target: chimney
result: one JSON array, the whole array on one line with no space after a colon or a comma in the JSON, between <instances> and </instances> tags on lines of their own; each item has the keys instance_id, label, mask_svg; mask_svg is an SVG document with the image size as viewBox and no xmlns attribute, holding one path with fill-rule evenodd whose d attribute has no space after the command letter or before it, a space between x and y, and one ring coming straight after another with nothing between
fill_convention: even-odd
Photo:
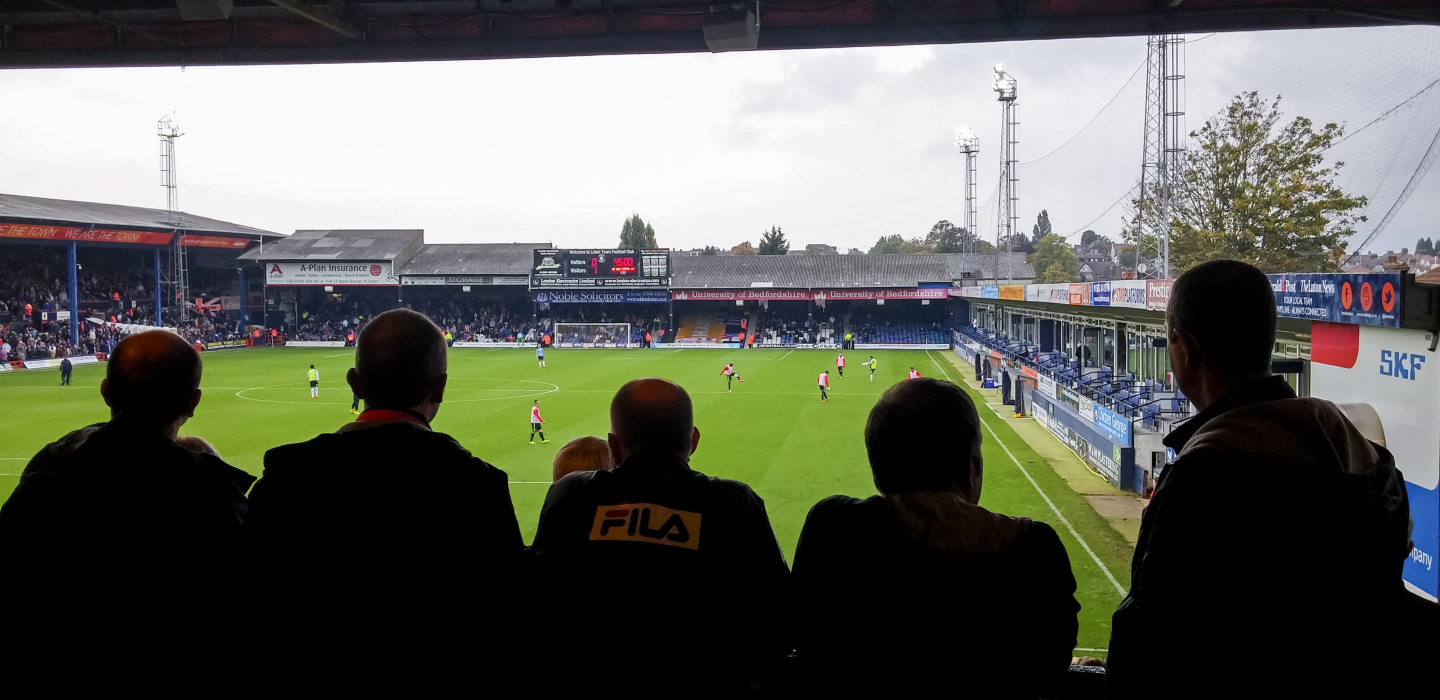
<instances>
[{"instance_id":1,"label":"chimney","mask_svg":"<svg viewBox=\"0 0 1440 700\"><path fill-rule=\"evenodd\" d=\"M1399 260L1397 255L1390 253L1387 258L1387 262L1384 266L1384 270L1388 272L1399 272L1403 273L1409 270L1409 265L1404 262Z\"/></svg>"}]
</instances>

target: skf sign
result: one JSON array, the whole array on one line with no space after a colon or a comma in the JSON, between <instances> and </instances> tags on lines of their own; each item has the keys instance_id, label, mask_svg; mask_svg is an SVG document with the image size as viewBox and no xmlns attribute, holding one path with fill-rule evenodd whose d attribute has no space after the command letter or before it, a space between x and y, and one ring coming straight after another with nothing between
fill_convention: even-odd
<instances>
[{"instance_id":1,"label":"skf sign","mask_svg":"<svg viewBox=\"0 0 1440 700\"><path fill-rule=\"evenodd\" d=\"M589 540L594 541L627 541L674 546L698 551L702 514L669 509L655 504L639 503L602 506L597 507Z\"/></svg>"},{"instance_id":2,"label":"skf sign","mask_svg":"<svg viewBox=\"0 0 1440 700\"><path fill-rule=\"evenodd\" d=\"M1426 359L1423 355L1416 353L1409 353L1387 350L1382 350L1380 361L1380 375L1389 376L1404 379L1415 380Z\"/></svg>"}]
</instances>

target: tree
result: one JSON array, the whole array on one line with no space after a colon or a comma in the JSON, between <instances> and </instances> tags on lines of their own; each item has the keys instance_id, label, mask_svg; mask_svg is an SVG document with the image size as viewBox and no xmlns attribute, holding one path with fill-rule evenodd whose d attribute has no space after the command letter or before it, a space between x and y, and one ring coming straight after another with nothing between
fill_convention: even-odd
<instances>
[{"instance_id":1,"label":"tree","mask_svg":"<svg viewBox=\"0 0 1440 700\"><path fill-rule=\"evenodd\" d=\"M619 248L634 248L649 249L658 248L653 227L644 221L635 213L622 224Z\"/></svg>"},{"instance_id":2,"label":"tree","mask_svg":"<svg viewBox=\"0 0 1440 700\"><path fill-rule=\"evenodd\" d=\"M1130 268L1134 268L1137 262L1137 255L1134 246L1129 246L1122 249L1118 255L1119 262L1122 267Z\"/></svg>"},{"instance_id":3,"label":"tree","mask_svg":"<svg viewBox=\"0 0 1440 700\"><path fill-rule=\"evenodd\" d=\"M1042 281L1048 283L1074 282L1079 276L1079 263L1071 246L1061 237L1055 234L1049 234L1036 243L1034 252L1030 259L1031 264L1034 269L1041 272Z\"/></svg>"},{"instance_id":4,"label":"tree","mask_svg":"<svg viewBox=\"0 0 1440 700\"><path fill-rule=\"evenodd\" d=\"M912 239L904 240L901 244L899 252L903 254L930 254L936 251L928 245L925 239L914 238Z\"/></svg>"},{"instance_id":5,"label":"tree","mask_svg":"<svg viewBox=\"0 0 1440 700\"><path fill-rule=\"evenodd\" d=\"M706 245L701 251L700 255L710 256L714 256L719 254L720 250L716 247Z\"/></svg>"},{"instance_id":6,"label":"tree","mask_svg":"<svg viewBox=\"0 0 1440 700\"><path fill-rule=\"evenodd\" d=\"M1420 255L1435 255L1434 245L1430 238L1421 238L1417 240L1415 248L1415 254Z\"/></svg>"},{"instance_id":7,"label":"tree","mask_svg":"<svg viewBox=\"0 0 1440 700\"><path fill-rule=\"evenodd\" d=\"M1010 252L1031 254L1035 251L1034 243L1022 233L1016 231L1010 238ZM1002 240L999 245L1004 246L1004 241Z\"/></svg>"},{"instance_id":8,"label":"tree","mask_svg":"<svg viewBox=\"0 0 1440 700\"><path fill-rule=\"evenodd\" d=\"M1049 216L1048 215L1048 210L1042 210L1037 217L1037 221L1032 230L1032 235L1029 241L1032 245L1037 243L1045 236L1049 235L1053 232Z\"/></svg>"},{"instance_id":9,"label":"tree","mask_svg":"<svg viewBox=\"0 0 1440 700\"><path fill-rule=\"evenodd\" d=\"M763 233L757 253L763 255L786 255L790 246L783 233L779 227L772 226L770 230Z\"/></svg>"},{"instance_id":10,"label":"tree","mask_svg":"<svg viewBox=\"0 0 1440 700\"><path fill-rule=\"evenodd\" d=\"M941 220L935 224L925 238L924 242L931 252L940 253L962 253L965 241L965 232L947 220Z\"/></svg>"},{"instance_id":11,"label":"tree","mask_svg":"<svg viewBox=\"0 0 1440 700\"><path fill-rule=\"evenodd\" d=\"M883 236L877 240L877 243L870 249L869 254L873 255L884 254L897 254L901 252L901 248L904 242L903 238L899 234L888 236Z\"/></svg>"},{"instance_id":12,"label":"tree","mask_svg":"<svg viewBox=\"0 0 1440 700\"><path fill-rule=\"evenodd\" d=\"M731 249L732 254L737 255L756 255L756 248L748 241L744 241Z\"/></svg>"},{"instance_id":13,"label":"tree","mask_svg":"<svg viewBox=\"0 0 1440 700\"><path fill-rule=\"evenodd\" d=\"M1113 242L1109 237L1098 234L1092 230L1086 230L1081 235L1081 246L1102 250L1108 253Z\"/></svg>"},{"instance_id":14,"label":"tree","mask_svg":"<svg viewBox=\"0 0 1440 700\"><path fill-rule=\"evenodd\" d=\"M1082 246L1088 246L1100 239L1102 237L1093 230L1087 230L1082 233L1080 242Z\"/></svg>"},{"instance_id":15,"label":"tree","mask_svg":"<svg viewBox=\"0 0 1440 700\"><path fill-rule=\"evenodd\" d=\"M1337 271L1356 223L1367 219L1357 214L1368 203L1365 197L1348 195L1335 184L1342 162L1323 168L1325 151L1344 135L1344 127L1331 122L1316 131L1311 120L1301 115L1282 127L1279 96L1269 106L1254 91L1237 95L1222 112L1208 120L1199 131L1189 134L1196 142L1185 154L1185 169L1176 188L1170 228L1171 275L1175 277L1196 264L1216 258L1246 261L1268 273ZM1152 231L1157 206L1148 194L1132 202L1132 218L1127 229ZM1132 233L1127 241L1152 246L1154 241Z\"/></svg>"}]
</instances>

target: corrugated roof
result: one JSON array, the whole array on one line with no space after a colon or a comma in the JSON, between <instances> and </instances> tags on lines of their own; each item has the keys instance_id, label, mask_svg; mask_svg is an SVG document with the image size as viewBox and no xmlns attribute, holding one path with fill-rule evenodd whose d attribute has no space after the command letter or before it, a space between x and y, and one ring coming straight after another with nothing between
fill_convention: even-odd
<instances>
[{"instance_id":1,"label":"corrugated roof","mask_svg":"<svg viewBox=\"0 0 1440 700\"><path fill-rule=\"evenodd\" d=\"M100 203L0 194L0 218L50 224L93 225L98 227L168 231L180 230L187 233L212 234L256 238L260 236L280 238L283 234L181 212L175 222L166 210Z\"/></svg>"},{"instance_id":2,"label":"corrugated roof","mask_svg":"<svg viewBox=\"0 0 1440 700\"><path fill-rule=\"evenodd\" d=\"M554 247L550 242L538 243L433 244L423 244L398 273L402 275L460 275L479 274L528 275L532 267L534 250Z\"/></svg>"},{"instance_id":3,"label":"corrugated roof","mask_svg":"<svg viewBox=\"0 0 1440 700\"><path fill-rule=\"evenodd\" d=\"M994 278L997 256L977 256L967 264L961 254L897 255L817 255L775 256L749 255L721 256L672 256L673 289L745 289L755 287L831 289L850 288L913 288L922 283L950 283L966 278ZM1032 280L1035 275L1022 252L1011 256L1012 276L1017 281Z\"/></svg>"},{"instance_id":4,"label":"corrugated roof","mask_svg":"<svg viewBox=\"0 0 1440 700\"><path fill-rule=\"evenodd\" d=\"M262 248L254 248L238 257L242 259L262 261L308 261L331 260L354 261L392 261L397 268L403 265L423 243L423 229L398 230L378 229L356 230L299 230L287 238L272 243L267 240Z\"/></svg>"}]
</instances>

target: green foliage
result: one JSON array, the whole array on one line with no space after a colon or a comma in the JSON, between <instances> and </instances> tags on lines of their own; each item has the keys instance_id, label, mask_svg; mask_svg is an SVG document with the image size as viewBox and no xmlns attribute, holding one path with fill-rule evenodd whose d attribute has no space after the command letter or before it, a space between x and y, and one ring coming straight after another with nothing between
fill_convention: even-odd
<instances>
[{"instance_id":1,"label":"green foliage","mask_svg":"<svg viewBox=\"0 0 1440 700\"><path fill-rule=\"evenodd\" d=\"M1122 267L1134 268L1137 262L1137 256L1135 248L1131 246L1122 249L1118 255L1119 262Z\"/></svg>"},{"instance_id":2,"label":"green foliage","mask_svg":"<svg viewBox=\"0 0 1440 700\"><path fill-rule=\"evenodd\" d=\"M877 240L877 243L870 249L869 254L873 255L884 254L897 254L901 252L901 248L905 241L899 234L888 236L883 236Z\"/></svg>"},{"instance_id":3,"label":"green foliage","mask_svg":"<svg viewBox=\"0 0 1440 700\"><path fill-rule=\"evenodd\" d=\"M701 255L711 256L718 255L720 251L717 247L707 245L701 250Z\"/></svg>"},{"instance_id":4,"label":"green foliage","mask_svg":"<svg viewBox=\"0 0 1440 700\"><path fill-rule=\"evenodd\" d=\"M1082 233L1080 244L1087 246L1102 238L1099 234L1092 230L1087 230Z\"/></svg>"},{"instance_id":5,"label":"green foliage","mask_svg":"<svg viewBox=\"0 0 1440 700\"><path fill-rule=\"evenodd\" d=\"M756 255L756 248L748 241L745 241L733 247L731 251L733 255Z\"/></svg>"},{"instance_id":6,"label":"green foliage","mask_svg":"<svg viewBox=\"0 0 1440 700\"><path fill-rule=\"evenodd\" d=\"M770 230L763 233L757 253L761 255L785 255L789 251L790 245L779 227L772 226Z\"/></svg>"},{"instance_id":7,"label":"green foliage","mask_svg":"<svg viewBox=\"0 0 1440 700\"><path fill-rule=\"evenodd\" d=\"M1048 215L1048 210L1042 210L1037 217L1037 221L1032 230L1032 235L1029 241L1032 245L1037 243L1046 236L1053 232L1049 216Z\"/></svg>"},{"instance_id":8,"label":"green foliage","mask_svg":"<svg viewBox=\"0 0 1440 700\"><path fill-rule=\"evenodd\" d=\"M644 221L635 213L622 224L619 248L634 248L649 249L658 248L653 227Z\"/></svg>"},{"instance_id":9,"label":"green foliage","mask_svg":"<svg viewBox=\"0 0 1440 700\"><path fill-rule=\"evenodd\" d=\"M1034 269L1041 272L1041 280L1047 283L1073 282L1078 279L1079 263L1073 250L1062 237L1055 234L1049 234L1036 243L1034 252L1030 259L1031 264Z\"/></svg>"},{"instance_id":10,"label":"green foliage","mask_svg":"<svg viewBox=\"0 0 1440 700\"><path fill-rule=\"evenodd\" d=\"M903 241L900 247L900 252L904 254L930 254L936 252L927 243L924 239L916 238Z\"/></svg>"},{"instance_id":11,"label":"green foliage","mask_svg":"<svg viewBox=\"0 0 1440 700\"><path fill-rule=\"evenodd\" d=\"M1433 240L1427 237L1418 240L1415 247L1415 253L1421 255L1436 255L1435 248Z\"/></svg>"},{"instance_id":12,"label":"green foliage","mask_svg":"<svg viewBox=\"0 0 1440 700\"><path fill-rule=\"evenodd\" d=\"M957 227L947 220L941 220L935 224L925 238L924 243L932 252L941 253L959 253L963 252L964 243L969 236L967 232Z\"/></svg>"},{"instance_id":13,"label":"green foliage","mask_svg":"<svg viewBox=\"0 0 1440 700\"><path fill-rule=\"evenodd\" d=\"M1281 126L1280 97L1268 105L1253 91L1235 96L1224 111L1208 120L1199 131L1190 133L1195 142L1186 153L1186 167L1177 189L1170 233L1172 277L1201 262L1218 258L1245 261L1268 273L1338 271L1347 241L1355 234L1354 224L1367 220L1357 214L1367 203L1366 197L1348 195L1334 183L1343 163L1324 168L1324 152L1344 135L1344 127L1331 122L1316 131L1311 120L1302 116ZM1132 224L1155 220L1156 204L1148 195L1134 201Z\"/></svg>"}]
</instances>

